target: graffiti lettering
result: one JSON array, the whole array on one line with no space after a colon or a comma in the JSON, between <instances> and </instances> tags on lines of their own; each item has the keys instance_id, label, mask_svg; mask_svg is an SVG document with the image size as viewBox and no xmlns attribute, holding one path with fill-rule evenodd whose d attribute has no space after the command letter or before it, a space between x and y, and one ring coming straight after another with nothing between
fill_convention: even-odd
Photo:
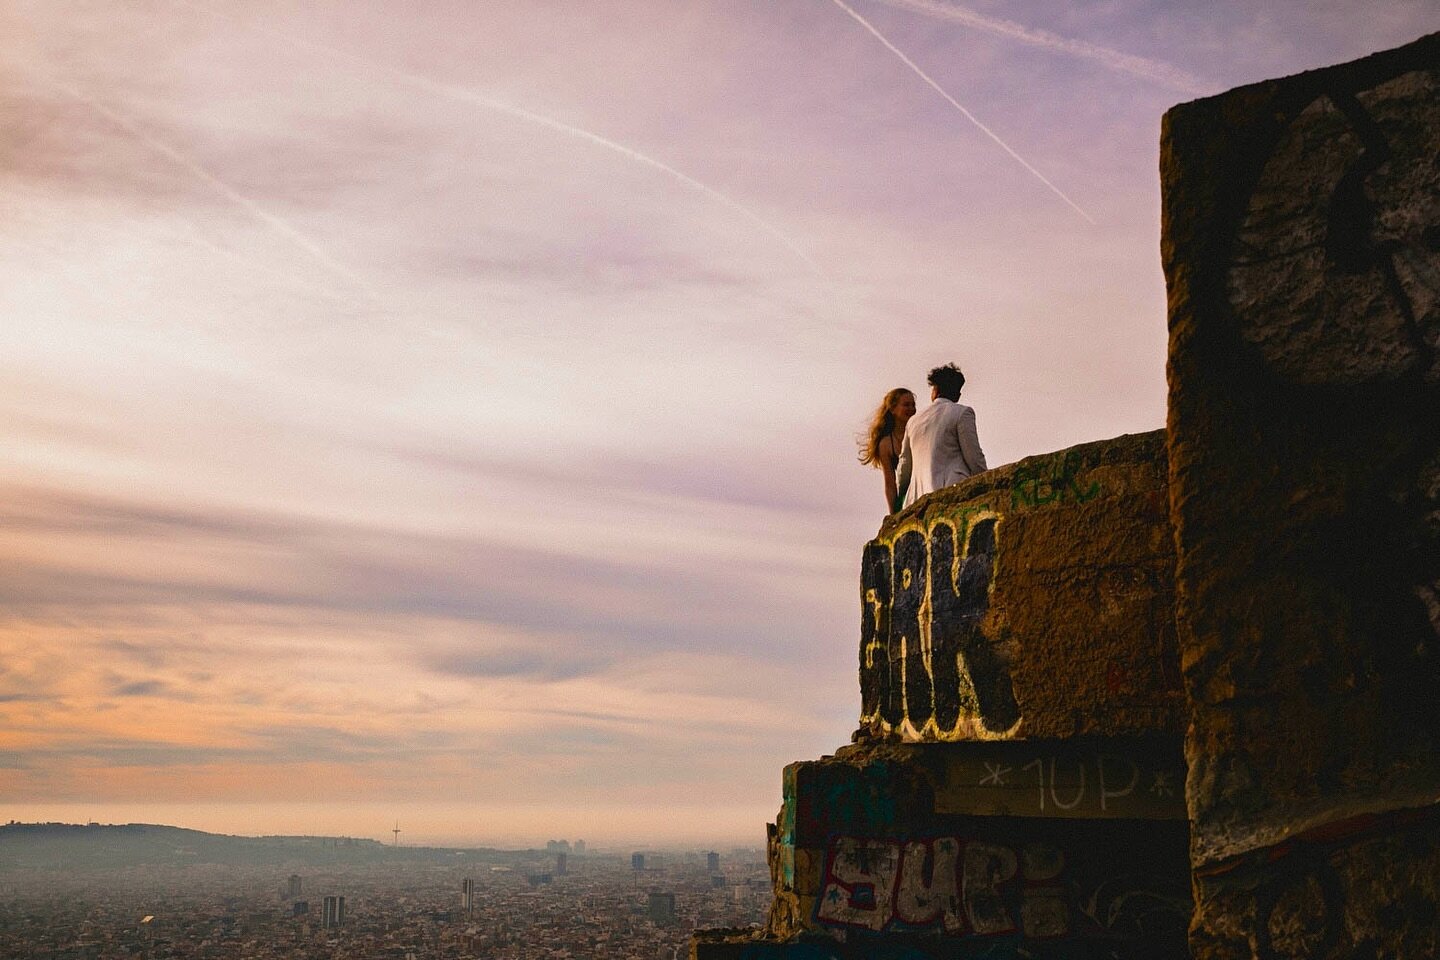
<instances>
[{"instance_id":1,"label":"graffiti lettering","mask_svg":"<svg viewBox=\"0 0 1440 960\"><path fill-rule=\"evenodd\" d=\"M956 863L961 844L949 837L934 841L912 841L904 846L901 859L901 870L895 898L895 917L904 923L919 926L930 925L940 921L947 932L956 933L964 928L960 913L960 898L956 883Z\"/></svg>"},{"instance_id":2,"label":"graffiti lettering","mask_svg":"<svg viewBox=\"0 0 1440 960\"><path fill-rule=\"evenodd\" d=\"M841 838L831 848L816 916L822 921L842 926L862 926L877 930L882 929L892 916L895 883L899 872L900 850L898 845L889 841Z\"/></svg>"},{"instance_id":3,"label":"graffiti lettering","mask_svg":"<svg viewBox=\"0 0 1440 960\"><path fill-rule=\"evenodd\" d=\"M1040 816L1048 818L1185 820L1187 815L1183 799L1184 762L1177 742L1171 740L1125 745L1110 742L1103 751L1084 745L1014 741L974 746L963 755L951 758L935 784L935 810L946 814ZM836 824L835 832L889 832L875 828L856 830L848 824Z\"/></svg>"},{"instance_id":4,"label":"graffiti lettering","mask_svg":"<svg viewBox=\"0 0 1440 960\"><path fill-rule=\"evenodd\" d=\"M1005 845L947 837L902 841L841 836L831 842L816 911L817 922L832 926L862 928L879 932L896 925L906 928L938 928L951 936L1015 934L1036 937L1062 935L1070 931L1070 907L1065 886L1057 882L1066 864L1062 852L1046 844L1029 844L1018 853Z\"/></svg>"},{"instance_id":5,"label":"graffiti lettering","mask_svg":"<svg viewBox=\"0 0 1440 960\"><path fill-rule=\"evenodd\" d=\"M895 674L889 652L893 573L893 555L889 545L872 542L865 546L862 562L862 587L864 598L862 618L862 655L861 660L862 696L868 695L871 699L861 710L869 716L883 719L886 724L897 724L902 715Z\"/></svg>"},{"instance_id":6,"label":"graffiti lettering","mask_svg":"<svg viewBox=\"0 0 1440 960\"><path fill-rule=\"evenodd\" d=\"M1056 848L1047 844L1033 843L1025 846L1021 851L1021 869L1028 882L1026 895L1021 904L1021 920L1023 929L1032 937L1052 937L1064 935L1070 930L1067 888L1056 882L1064 868L1064 858Z\"/></svg>"},{"instance_id":7,"label":"graffiti lettering","mask_svg":"<svg viewBox=\"0 0 1440 960\"><path fill-rule=\"evenodd\" d=\"M910 531L897 538L894 547L894 564L896 577L891 612L891 650L900 652L901 699L904 715L922 727L933 713L933 690L927 664L928 633L921 622L928 578L928 546L926 537L920 531Z\"/></svg>"},{"instance_id":8,"label":"graffiti lettering","mask_svg":"<svg viewBox=\"0 0 1440 960\"><path fill-rule=\"evenodd\" d=\"M1016 928L1004 904L1001 887L1015 877L1018 865L1017 857L1009 848L993 844L973 843L966 847L964 859L964 884L966 912L975 933L985 935L1013 932Z\"/></svg>"},{"instance_id":9,"label":"graffiti lettering","mask_svg":"<svg viewBox=\"0 0 1440 960\"><path fill-rule=\"evenodd\" d=\"M1006 663L982 625L989 606L989 591L998 542L999 517L984 506L968 508L925 529L912 527L899 532L890 543L875 541L866 546L862 564L861 723L876 723L888 730L903 730L908 736L952 740L973 736L1000 736L1018 724L1019 713Z\"/></svg>"},{"instance_id":10,"label":"graffiti lettering","mask_svg":"<svg viewBox=\"0 0 1440 960\"><path fill-rule=\"evenodd\" d=\"M1085 765L1077 765L1078 779L1073 797L1067 801L1062 801L1056 791L1056 759L1052 757L1050 763L1050 793L1052 801L1058 809L1065 810L1075 809L1085 797L1086 782Z\"/></svg>"},{"instance_id":11,"label":"graffiti lettering","mask_svg":"<svg viewBox=\"0 0 1440 960\"><path fill-rule=\"evenodd\" d=\"M1069 499L1081 504L1095 498L1102 488L1097 480L1081 488L1076 478L1080 466L1076 453L1072 450L1061 456L1047 458L1038 462L1021 462L1014 471L1011 490L1011 507L1036 506Z\"/></svg>"},{"instance_id":12,"label":"graffiti lettering","mask_svg":"<svg viewBox=\"0 0 1440 960\"><path fill-rule=\"evenodd\" d=\"M1128 760L1101 754L1096 760L1099 784L1099 801L1102 812L1108 810L1110 801L1128 796L1133 792L1138 782L1140 773L1138 765ZM1114 790L1110 788L1120 782L1108 776L1107 763L1111 769L1118 765L1127 770L1129 775L1124 787Z\"/></svg>"},{"instance_id":13,"label":"graffiti lettering","mask_svg":"<svg viewBox=\"0 0 1440 960\"><path fill-rule=\"evenodd\" d=\"M1020 771L1035 772L1036 810L1043 813L1050 809L1063 812L1073 810L1088 800L1092 811L1098 803L1099 813L1109 812L1113 801L1130 796L1140 780L1140 768L1133 760L1107 755L1097 755L1093 760L1098 780L1092 789L1087 780L1087 761L1082 758L1074 758L1074 767L1068 770L1058 765L1062 759L1055 756L1034 759L1020 767ZM987 774L975 783L980 787L995 784L997 772L987 767ZM1169 777L1168 772L1156 771L1157 782ZM1062 796L1061 789L1069 792L1069 796Z\"/></svg>"}]
</instances>

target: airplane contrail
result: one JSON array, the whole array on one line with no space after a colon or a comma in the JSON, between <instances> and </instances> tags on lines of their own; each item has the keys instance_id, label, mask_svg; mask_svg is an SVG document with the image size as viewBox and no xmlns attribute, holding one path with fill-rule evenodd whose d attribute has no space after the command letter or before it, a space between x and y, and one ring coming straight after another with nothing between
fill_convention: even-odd
<instances>
[{"instance_id":1,"label":"airplane contrail","mask_svg":"<svg viewBox=\"0 0 1440 960\"><path fill-rule=\"evenodd\" d=\"M972 123L1088 222L1095 224L1095 220L1054 184L1023 158L928 75L904 53L893 44L868 21L841 0L831 0L869 32L928 85Z\"/></svg>"},{"instance_id":2,"label":"airplane contrail","mask_svg":"<svg viewBox=\"0 0 1440 960\"><path fill-rule=\"evenodd\" d=\"M372 302L380 299L377 293L363 277L331 256L318 244L285 220L269 211L213 174L192 157L141 128L128 117L64 84L51 78L48 82L58 91L106 118L155 152L164 156L209 186L215 191L297 246L330 271L356 287Z\"/></svg>"},{"instance_id":3,"label":"airplane contrail","mask_svg":"<svg viewBox=\"0 0 1440 960\"><path fill-rule=\"evenodd\" d=\"M192 218L184 217L176 222L186 230L183 242L197 245L248 270L262 272L286 283L291 289L310 295L319 296L352 306L358 303L353 296L347 296L328 286L310 283L290 272L281 271L256 258L246 256L224 247L207 237L200 226ZM44 245L20 239L13 235L0 234L0 241L7 242L60 261L69 270L63 256L64 248L58 245ZM120 226L107 226L92 222L87 229L91 232L104 232L107 240L117 237L129 241L135 234ZM20 206L32 202L14 192L0 188L0 209L6 206L5 200Z\"/></svg>"},{"instance_id":4,"label":"airplane contrail","mask_svg":"<svg viewBox=\"0 0 1440 960\"><path fill-rule=\"evenodd\" d=\"M650 168L662 172L739 214L780 243L818 275L825 276L824 270L788 235L743 204L709 185L665 163L628 146L590 131L496 99L484 96L466 88L405 71L346 51L270 29L245 25L249 29L294 45L321 51L333 57L350 61L438 95L469 103L543 127L612 151ZM235 23L234 18L190 0L168 0L173 4L189 8Z\"/></svg>"},{"instance_id":5,"label":"airplane contrail","mask_svg":"<svg viewBox=\"0 0 1440 960\"><path fill-rule=\"evenodd\" d=\"M667 174L683 184L702 193L739 214L770 235L819 275L824 276L824 271L799 245L779 229L738 201L681 171L630 147L589 131L508 103L478 94L470 90L368 61L362 61L393 76L436 93L476 105L523 120L610 150L646 166ZM338 51L333 51L338 55L351 57Z\"/></svg>"},{"instance_id":6,"label":"airplane contrail","mask_svg":"<svg viewBox=\"0 0 1440 960\"><path fill-rule=\"evenodd\" d=\"M1011 21L989 16L944 0L876 0L885 5L965 25L1023 42L1096 62L1107 68L1157 82L1178 90L1198 96L1215 92L1215 86L1163 62L1128 54L1084 41L1058 35Z\"/></svg>"}]
</instances>

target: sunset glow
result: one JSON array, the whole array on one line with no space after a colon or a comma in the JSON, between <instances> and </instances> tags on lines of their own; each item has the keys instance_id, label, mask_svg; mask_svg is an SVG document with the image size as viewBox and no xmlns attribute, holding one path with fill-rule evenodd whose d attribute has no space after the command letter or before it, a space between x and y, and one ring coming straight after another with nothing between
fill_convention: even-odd
<instances>
[{"instance_id":1,"label":"sunset glow","mask_svg":"<svg viewBox=\"0 0 1440 960\"><path fill-rule=\"evenodd\" d=\"M834 751L857 725L858 552L884 515L880 474L856 464L854 438L887 388L908 385L925 405L927 369L958 360L989 464L1165 424L1165 294L1159 259L1158 119L1173 102L1395 46L1440 26L1432 0L1057 4L934 0L594 0L584 3L17 0L1 5L0 190L0 813L4 819L164 823L222 832L384 835L398 819L404 842L532 844L551 837L762 844L786 762ZM987 137L840 7L852 8L1001 141Z\"/></svg>"}]
</instances>

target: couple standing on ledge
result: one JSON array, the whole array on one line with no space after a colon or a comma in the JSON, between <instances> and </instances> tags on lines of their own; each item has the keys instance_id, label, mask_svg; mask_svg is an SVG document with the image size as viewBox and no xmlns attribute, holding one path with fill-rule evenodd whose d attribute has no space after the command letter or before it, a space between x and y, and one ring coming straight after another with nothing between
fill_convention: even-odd
<instances>
[{"instance_id":1,"label":"couple standing on ledge","mask_svg":"<svg viewBox=\"0 0 1440 960\"><path fill-rule=\"evenodd\" d=\"M926 494L961 481L988 468L978 440L974 410L958 402L965 382L964 373L953 362L931 370L926 380L931 386L931 405L917 415L914 393L902 387L887 392L861 445L860 463L876 466L883 472L888 513L898 512Z\"/></svg>"}]
</instances>

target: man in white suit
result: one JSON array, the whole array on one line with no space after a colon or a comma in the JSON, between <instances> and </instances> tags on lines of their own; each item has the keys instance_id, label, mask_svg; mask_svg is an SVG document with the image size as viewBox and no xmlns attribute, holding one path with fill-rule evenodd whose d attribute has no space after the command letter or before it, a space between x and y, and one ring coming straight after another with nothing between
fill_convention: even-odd
<instances>
[{"instance_id":1,"label":"man in white suit","mask_svg":"<svg viewBox=\"0 0 1440 960\"><path fill-rule=\"evenodd\" d=\"M965 381L964 373L952 363L933 369L927 378L931 388L932 404L909 420L899 459L897 484L904 490L904 504L907 508L921 496L961 481L988 468L978 440L974 409L958 403Z\"/></svg>"}]
</instances>

